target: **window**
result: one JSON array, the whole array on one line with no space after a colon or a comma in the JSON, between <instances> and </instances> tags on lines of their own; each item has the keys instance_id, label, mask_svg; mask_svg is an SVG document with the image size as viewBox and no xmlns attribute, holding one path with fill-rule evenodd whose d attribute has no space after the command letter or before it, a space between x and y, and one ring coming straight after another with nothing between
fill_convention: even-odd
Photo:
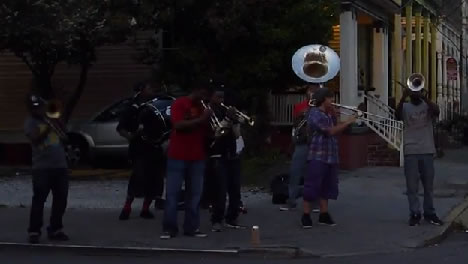
<instances>
[{"instance_id":1,"label":"window","mask_svg":"<svg viewBox=\"0 0 468 264\"><path fill-rule=\"evenodd\" d=\"M130 100L129 99L125 99L125 100L119 102L111 106L99 114L94 120L94 121L101 122L107 122L118 121L119 118L123 110L130 104Z\"/></svg>"}]
</instances>

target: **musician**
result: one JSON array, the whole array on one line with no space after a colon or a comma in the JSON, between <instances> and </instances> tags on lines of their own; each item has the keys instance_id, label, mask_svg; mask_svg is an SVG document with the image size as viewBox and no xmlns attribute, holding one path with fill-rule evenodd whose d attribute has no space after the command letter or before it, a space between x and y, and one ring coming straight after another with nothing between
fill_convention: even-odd
<instances>
[{"instance_id":1,"label":"musician","mask_svg":"<svg viewBox=\"0 0 468 264\"><path fill-rule=\"evenodd\" d=\"M48 236L49 240L65 241L70 239L63 231L63 224L62 220L66 209L69 185L68 166L63 141L67 140L65 139L58 130L65 131L64 126L56 120L47 120L45 105L43 101L38 97L34 95L29 95L26 102L30 115L25 121L24 126L25 134L31 143L32 151L32 177L33 191L32 204L30 214L30 221L28 230L30 243L39 243L43 221L43 214L44 204L51 190L53 196L52 205L52 210L50 220L50 224L47 228ZM51 127L52 122L56 128Z\"/></svg>"},{"instance_id":2,"label":"musician","mask_svg":"<svg viewBox=\"0 0 468 264\"><path fill-rule=\"evenodd\" d=\"M313 201L319 200L320 211L319 220L319 224L331 225L336 225L328 211L328 199L336 200L338 196L338 144L336 135L344 130L356 120L355 115L343 123L337 123L337 119L335 115L332 103L334 99L333 93L326 88L320 88L312 95L316 105L310 109L308 116L307 123L310 135L310 142L308 156L308 173L305 178L303 195L304 203L304 213L301 220L304 228L312 228L312 221L310 214L312 210L311 205Z\"/></svg>"},{"instance_id":3,"label":"musician","mask_svg":"<svg viewBox=\"0 0 468 264\"><path fill-rule=\"evenodd\" d=\"M161 123L154 119L150 109L144 106L145 103L154 98L156 91L148 80L137 85L137 94L122 113L118 125L116 129L120 135L128 140L129 144L129 156L131 160L133 169L127 188L127 194L124 206L119 217L120 220L128 220L131 213L131 207L135 198L144 198L140 217L151 220L154 216L149 209L152 202L156 197L161 197L164 186L162 154L162 150L160 146L154 144L151 140L159 135L161 130ZM143 128L139 129L141 124Z\"/></svg>"},{"instance_id":4,"label":"musician","mask_svg":"<svg viewBox=\"0 0 468 264\"><path fill-rule=\"evenodd\" d=\"M207 99L211 96L210 87L206 84L201 82L193 85L192 91L188 96L180 97L174 101L171 107L171 119L173 127L170 137L168 152L166 190L166 199L163 224L163 234L159 237L162 239L169 239L176 236L178 232L177 210L178 198L180 194L183 180L186 176L185 189L188 194L186 197L185 208L184 235L194 237L202 238L208 236L199 230L200 218L199 205L203 187L203 181L205 168L206 154L205 148L209 126L209 121L212 115L212 110L203 107L202 100Z\"/></svg>"},{"instance_id":5,"label":"musician","mask_svg":"<svg viewBox=\"0 0 468 264\"><path fill-rule=\"evenodd\" d=\"M433 132L433 121L439 116L440 112L439 107L428 99L421 91L412 91L406 88L403 96L397 107L396 118L403 121L404 125L403 139L404 145L404 169L405 173L410 214L409 225L414 226L419 225L421 220L420 205L418 194L419 181L421 180L424 190L424 219L428 222L435 225L442 225L443 223L436 214L433 203L434 161L434 154L436 153ZM406 102L408 96L410 100Z\"/></svg>"},{"instance_id":6,"label":"musician","mask_svg":"<svg viewBox=\"0 0 468 264\"><path fill-rule=\"evenodd\" d=\"M240 165L240 158L237 152L237 147L236 140L240 137L239 130L239 122L236 118L236 110L231 107L227 109L221 105L224 101L224 91L216 91L213 95L210 102L210 107L213 111L215 115L224 127L227 128L221 136L214 137L209 152L209 157L207 167L212 176L206 180L211 181L213 199L213 204L211 220L213 233L222 231L223 220L226 227L236 229L244 229L245 227L239 225L237 221L239 214L241 202ZM226 212L226 194L229 194L229 204Z\"/></svg>"},{"instance_id":7,"label":"musician","mask_svg":"<svg viewBox=\"0 0 468 264\"><path fill-rule=\"evenodd\" d=\"M292 140L294 148L294 151L292 157L290 169L289 188L288 187L289 195L287 205L279 208L282 211L296 210L297 205L296 201L300 191L299 187L301 179L304 175L307 162L308 146L309 140L307 130L307 124L305 123L300 124L307 119L309 108L309 102L312 98L314 91L318 89L318 85L308 85L306 92L307 96L305 100L295 105L293 112L294 124ZM301 127L297 126L301 125Z\"/></svg>"}]
</instances>

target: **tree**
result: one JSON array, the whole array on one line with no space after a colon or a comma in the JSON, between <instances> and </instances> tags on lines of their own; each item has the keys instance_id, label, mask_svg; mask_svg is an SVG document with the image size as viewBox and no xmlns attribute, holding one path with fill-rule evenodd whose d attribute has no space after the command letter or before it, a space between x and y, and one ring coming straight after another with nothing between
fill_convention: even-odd
<instances>
[{"instance_id":1,"label":"tree","mask_svg":"<svg viewBox=\"0 0 468 264\"><path fill-rule=\"evenodd\" d=\"M55 92L52 86L52 80L57 64L64 63L80 66L80 72L79 81L71 96L65 104L64 118L67 122L84 89L89 70L96 60L96 48L107 43L115 43L124 41L135 32L135 28L140 24L136 21L141 18L141 26L145 25L144 17L148 15L148 6L152 1L105 0L101 1L89 0L2 0L0 7L0 51L8 50L12 52L26 64L33 75L36 91L47 100L56 96Z\"/></svg>"},{"instance_id":2,"label":"tree","mask_svg":"<svg viewBox=\"0 0 468 264\"><path fill-rule=\"evenodd\" d=\"M227 86L233 88L242 98L250 112L254 112L259 118L259 129L255 130L254 143L263 142L258 138L265 138L268 127L268 108L267 100L269 91L283 89L300 81L291 71L291 57L298 48L310 44L327 44L333 26L337 21L337 13L340 1L318 0L208 0L201 1L188 0L158 0L156 6L158 13L154 17L154 29L166 31L164 44L162 51L160 42L152 41L144 54L147 63L160 63L161 74L170 83L176 82L183 86L188 85L193 79L202 77L206 79L219 77Z\"/></svg>"}]
</instances>

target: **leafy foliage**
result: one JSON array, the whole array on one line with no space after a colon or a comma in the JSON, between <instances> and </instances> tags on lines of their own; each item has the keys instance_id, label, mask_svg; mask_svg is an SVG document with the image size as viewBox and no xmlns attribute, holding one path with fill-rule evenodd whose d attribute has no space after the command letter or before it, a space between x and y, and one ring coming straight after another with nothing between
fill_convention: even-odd
<instances>
[{"instance_id":1,"label":"leafy foliage","mask_svg":"<svg viewBox=\"0 0 468 264\"><path fill-rule=\"evenodd\" d=\"M80 81L74 95L69 104L69 113L74 106L84 87L89 68L96 59L96 48L104 44L125 41L139 24L136 20L148 16L148 11L139 10L150 10L145 3L152 3L150 1L106 0L101 1L89 0L2 0L0 7L0 51L5 50L11 51L27 65L35 78L37 92L46 98L55 97L51 82L56 66L60 63L77 64L81 66ZM152 20L142 20L140 24L145 25Z\"/></svg>"},{"instance_id":2,"label":"leafy foliage","mask_svg":"<svg viewBox=\"0 0 468 264\"><path fill-rule=\"evenodd\" d=\"M242 87L249 91L254 87L283 87L297 80L290 68L291 55L301 46L314 43L326 44L331 34L331 26L336 23L337 1L319 0L315 1L305 0L228 0L222 1L213 0L199 1L187 0L177 1L161 0L156 3L156 8L159 12L155 19L156 28L164 29L171 32L166 48L174 48L161 53L155 50L156 45L151 45L147 54L151 56L154 61L162 61L162 68L167 79L174 82L179 81L187 83L195 77L212 77L221 76L224 82L234 87ZM185 75L181 81L181 73Z\"/></svg>"},{"instance_id":3,"label":"leafy foliage","mask_svg":"<svg viewBox=\"0 0 468 264\"><path fill-rule=\"evenodd\" d=\"M189 0L172 1L168 0L160 0L155 3L157 12L153 18L154 28L165 32L161 51L161 39L155 38L149 43L143 56L146 63L160 63L159 74L169 83L175 83L187 88L194 79L216 79L233 92L225 98L238 97L244 104L238 106L257 116L256 129L246 131L253 144L247 144L254 150L258 150L268 137L269 124L268 101L268 91L285 88L300 81L291 70L291 57L298 48L311 44L327 44L330 37L332 27L337 21L337 12L340 2L336 0L208 0L201 1Z\"/></svg>"}]
</instances>

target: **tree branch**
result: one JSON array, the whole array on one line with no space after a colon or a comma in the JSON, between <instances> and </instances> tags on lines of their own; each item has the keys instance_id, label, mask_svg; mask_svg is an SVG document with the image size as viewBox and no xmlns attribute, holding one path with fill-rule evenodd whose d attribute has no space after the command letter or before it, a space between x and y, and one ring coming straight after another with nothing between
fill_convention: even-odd
<instances>
[{"instance_id":1,"label":"tree branch","mask_svg":"<svg viewBox=\"0 0 468 264\"><path fill-rule=\"evenodd\" d=\"M34 67L31 62L30 63L26 56L23 55L25 54L16 54L16 56L22 59L22 60L28 67L32 73L33 75L38 76L39 74L39 73Z\"/></svg>"},{"instance_id":2,"label":"tree branch","mask_svg":"<svg viewBox=\"0 0 468 264\"><path fill-rule=\"evenodd\" d=\"M84 59L86 60L81 64L81 68L79 82L76 87L73 93L69 99L67 104L66 104L64 116L64 122L67 124L77 104L80 99L85 87L87 80L88 73L91 66L91 64L88 59Z\"/></svg>"}]
</instances>

